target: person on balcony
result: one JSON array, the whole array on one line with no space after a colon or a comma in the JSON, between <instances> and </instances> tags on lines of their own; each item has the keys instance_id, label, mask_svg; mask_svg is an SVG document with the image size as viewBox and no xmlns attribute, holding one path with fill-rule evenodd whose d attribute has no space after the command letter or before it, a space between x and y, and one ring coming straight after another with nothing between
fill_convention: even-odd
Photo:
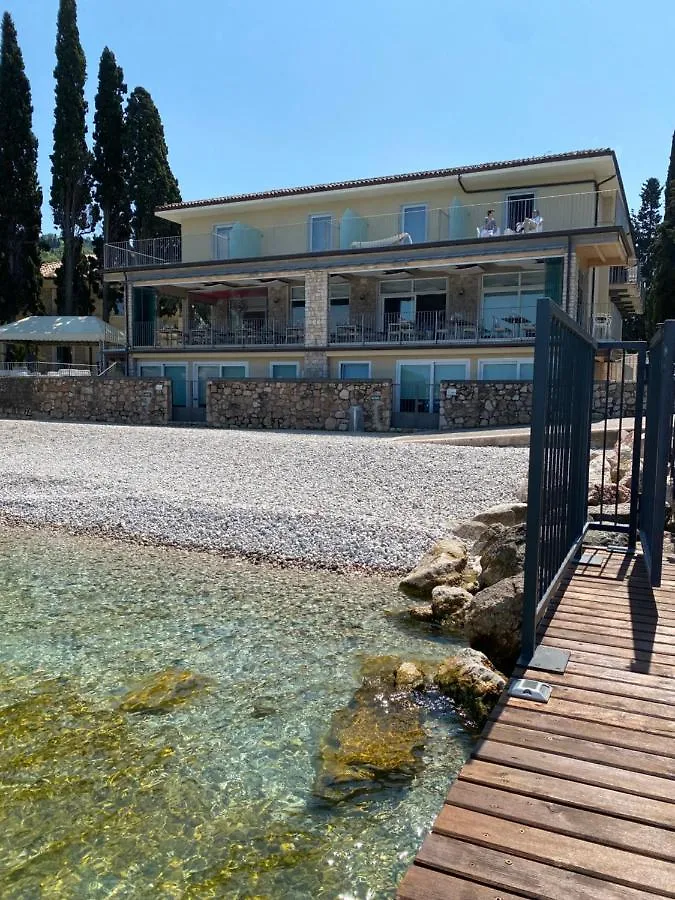
<instances>
[{"instance_id":1,"label":"person on balcony","mask_svg":"<svg viewBox=\"0 0 675 900\"><path fill-rule=\"evenodd\" d=\"M488 234L494 234L497 229L497 225L496 221L494 217L494 210L488 210L488 212L484 222L483 230Z\"/></svg>"}]
</instances>

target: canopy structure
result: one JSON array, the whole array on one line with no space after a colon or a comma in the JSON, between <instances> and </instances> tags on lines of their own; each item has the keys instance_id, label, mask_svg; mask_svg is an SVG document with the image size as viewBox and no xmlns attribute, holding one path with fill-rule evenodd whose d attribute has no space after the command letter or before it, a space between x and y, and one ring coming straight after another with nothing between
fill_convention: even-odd
<instances>
[{"instance_id":1,"label":"canopy structure","mask_svg":"<svg viewBox=\"0 0 675 900\"><path fill-rule=\"evenodd\" d=\"M95 316L30 316L0 327L0 342L24 342L68 345L75 344L111 344L125 346L125 336L123 332L111 326Z\"/></svg>"}]
</instances>

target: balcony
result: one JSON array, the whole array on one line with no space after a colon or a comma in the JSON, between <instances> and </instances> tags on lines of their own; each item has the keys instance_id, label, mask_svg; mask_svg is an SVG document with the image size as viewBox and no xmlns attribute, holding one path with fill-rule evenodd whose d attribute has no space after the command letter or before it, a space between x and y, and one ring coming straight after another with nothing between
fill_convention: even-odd
<instances>
[{"instance_id":1,"label":"balcony","mask_svg":"<svg viewBox=\"0 0 675 900\"><path fill-rule=\"evenodd\" d=\"M104 268L109 271L119 271L126 268L171 266L186 263L303 255L324 252L344 253L452 241L487 241L508 235L516 240L547 232L585 230L598 226L616 226L628 229L628 221L620 195L616 190L539 196L526 193L502 202L488 198L480 202L464 203L465 197L454 199L447 208L418 207L415 219L398 209L381 215L363 216L348 208L339 216L313 216L302 222L259 228L254 223L237 221L208 232L194 233L185 230L182 236L166 237L107 244L104 253ZM326 220L315 228L317 219Z\"/></svg>"},{"instance_id":2,"label":"balcony","mask_svg":"<svg viewBox=\"0 0 675 900\"><path fill-rule=\"evenodd\" d=\"M645 288L639 264L631 267L621 266L611 266L609 270L609 291L611 300L620 311L624 314L640 313L644 310Z\"/></svg>"},{"instance_id":3,"label":"balcony","mask_svg":"<svg viewBox=\"0 0 675 900\"><path fill-rule=\"evenodd\" d=\"M138 349L149 348L246 348L303 346L305 341L304 326L281 323L276 320L265 321L261 320L234 327L196 322L186 329L173 325L169 325L160 320L135 322L132 327L133 347Z\"/></svg>"},{"instance_id":4,"label":"balcony","mask_svg":"<svg viewBox=\"0 0 675 900\"><path fill-rule=\"evenodd\" d=\"M386 314L378 319L363 316L354 318L344 324L331 323L329 338L330 343L335 345L412 344L418 345L441 344L445 345L464 344L531 342L535 336L535 324L518 310L507 311L499 316L478 316L467 314L446 316L444 312L420 312L411 320L401 318L399 314Z\"/></svg>"}]
</instances>

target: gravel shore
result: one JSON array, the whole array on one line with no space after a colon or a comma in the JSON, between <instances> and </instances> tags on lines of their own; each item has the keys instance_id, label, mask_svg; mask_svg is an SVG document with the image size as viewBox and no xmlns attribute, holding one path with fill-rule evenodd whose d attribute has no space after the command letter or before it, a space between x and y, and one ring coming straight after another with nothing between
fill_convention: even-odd
<instances>
[{"instance_id":1,"label":"gravel shore","mask_svg":"<svg viewBox=\"0 0 675 900\"><path fill-rule=\"evenodd\" d=\"M527 450L518 448L469 448L407 442L389 436L345 435L168 428L139 428L0 420L0 511L8 520L144 539L165 544L222 551L278 561L334 568L362 567L398 571L411 567L432 541L445 533L445 520L466 517L512 496L527 472Z\"/></svg>"}]
</instances>

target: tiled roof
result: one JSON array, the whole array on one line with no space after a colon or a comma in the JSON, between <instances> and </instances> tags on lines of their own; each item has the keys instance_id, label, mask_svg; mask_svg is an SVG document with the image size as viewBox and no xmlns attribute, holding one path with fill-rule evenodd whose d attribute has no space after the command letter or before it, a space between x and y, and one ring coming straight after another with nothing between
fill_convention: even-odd
<instances>
[{"instance_id":1,"label":"tiled roof","mask_svg":"<svg viewBox=\"0 0 675 900\"><path fill-rule=\"evenodd\" d=\"M418 180L452 176L532 165L610 155L614 152L608 148L576 151L497 162L491 162L468 166L416 172L411 173L330 183L224 196L210 199L175 203L158 207L157 212L247 201L316 193L377 185L401 183Z\"/></svg>"},{"instance_id":2,"label":"tiled roof","mask_svg":"<svg viewBox=\"0 0 675 900\"><path fill-rule=\"evenodd\" d=\"M54 262L49 262L41 264L40 269L41 276L45 279L50 279L55 277L57 271L62 265L61 261L56 261Z\"/></svg>"}]
</instances>

